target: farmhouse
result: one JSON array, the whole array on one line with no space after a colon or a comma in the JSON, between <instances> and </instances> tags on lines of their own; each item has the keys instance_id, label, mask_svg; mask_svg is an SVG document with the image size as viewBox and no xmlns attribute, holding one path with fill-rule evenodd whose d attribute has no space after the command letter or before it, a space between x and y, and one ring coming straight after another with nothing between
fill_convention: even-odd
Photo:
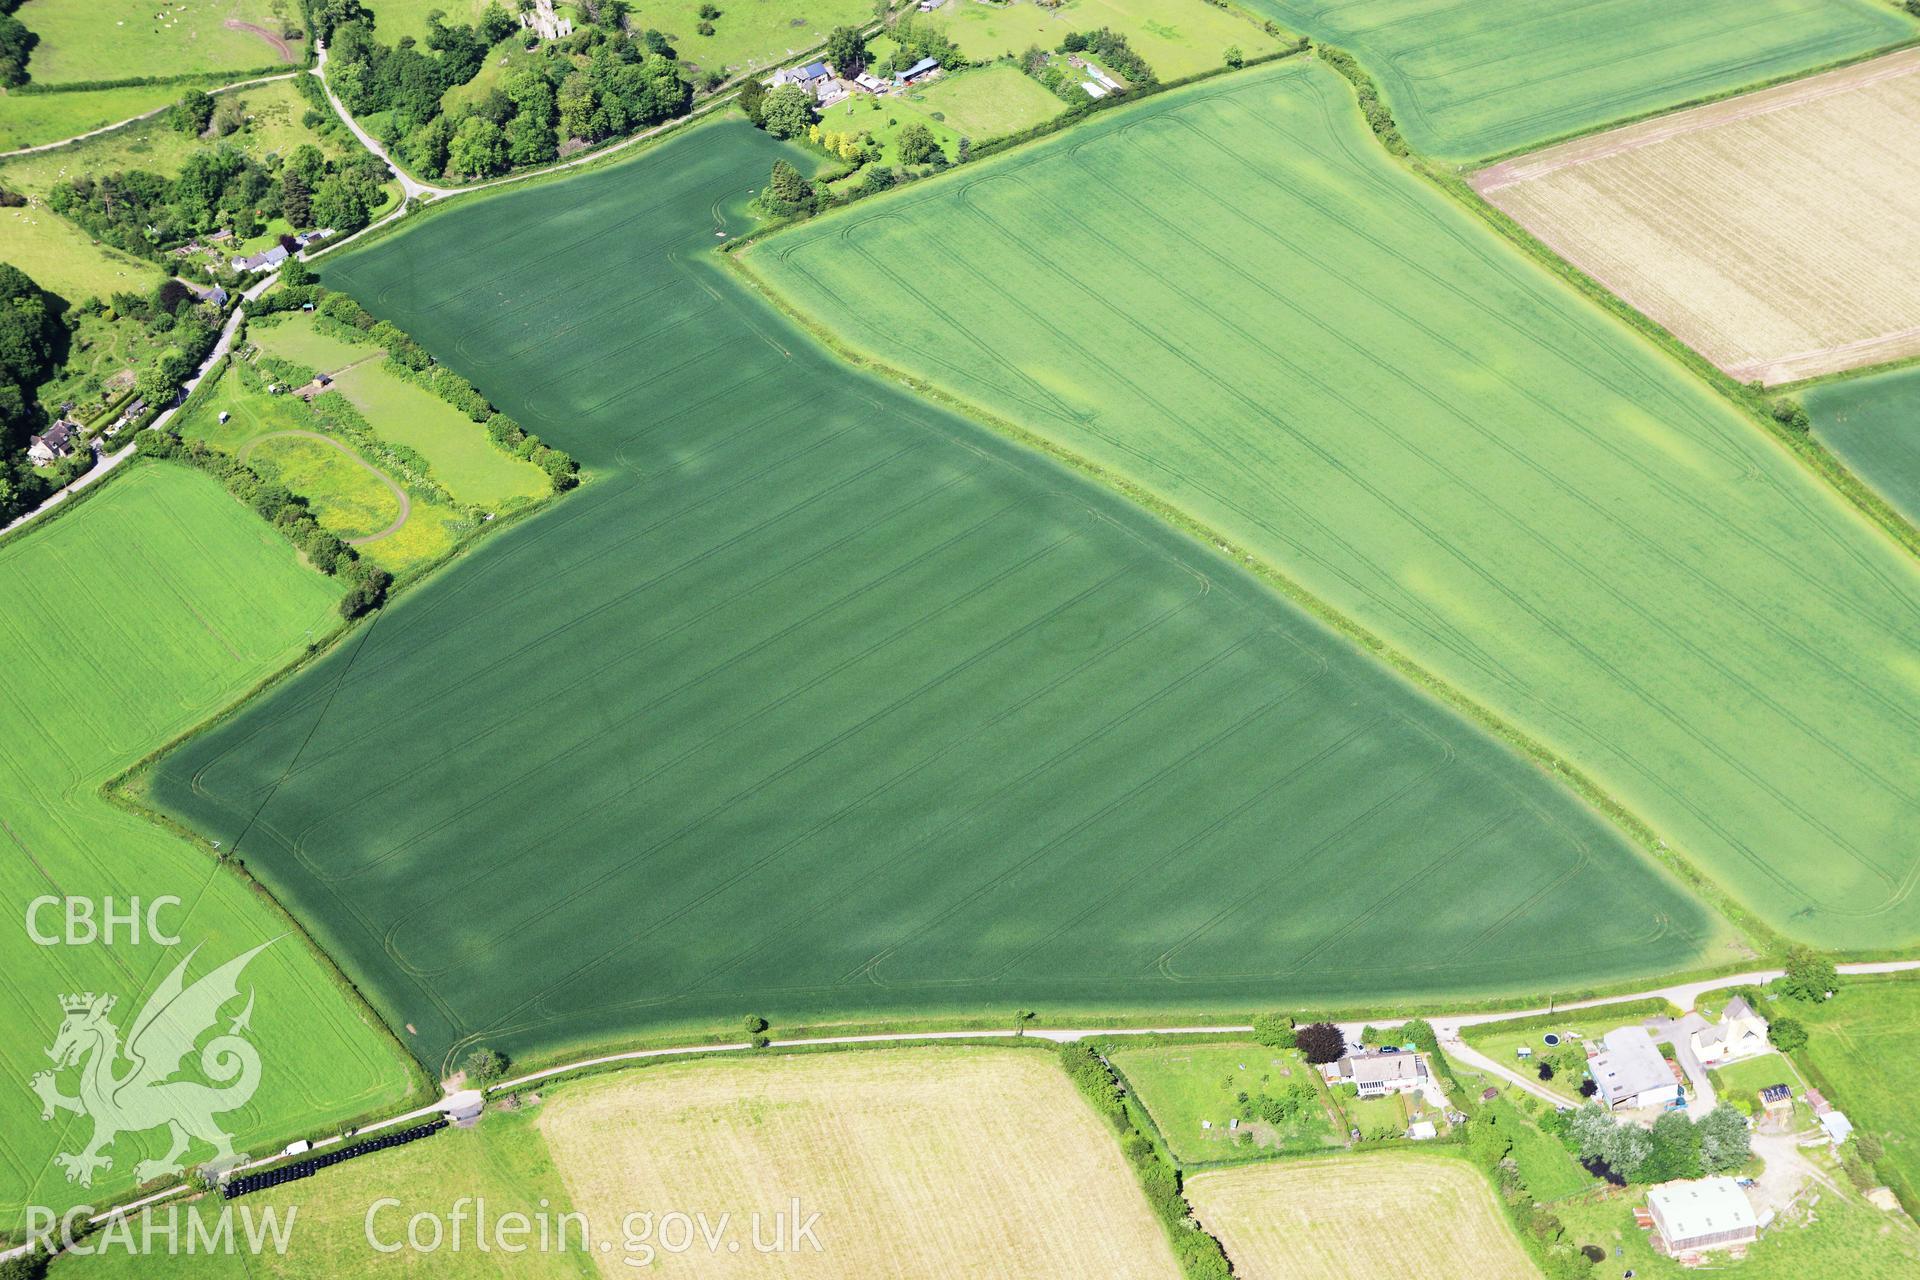
<instances>
[{"instance_id":1,"label":"farmhouse","mask_svg":"<svg viewBox=\"0 0 1920 1280\"><path fill-rule=\"evenodd\" d=\"M1740 1246L1752 1243L1758 1237L1758 1222L1746 1194L1730 1177L1716 1177L1692 1181L1669 1182L1653 1188L1648 1192L1648 1206L1655 1229L1654 1247L1672 1256L1710 1249Z\"/></svg>"},{"instance_id":2,"label":"farmhouse","mask_svg":"<svg viewBox=\"0 0 1920 1280\"><path fill-rule=\"evenodd\" d=\"M287 260L289 255L284 246L277 244L264 251L246 257L233 259L231 265L236 272L249 273L272 269Z\"/></svg>"},{"instance_id":3,"label":"farmhouse","mask_svg":"<svg viewBox=\"0 0 1920 1280\"><path fill-rule=\"evenodd\" d=\"M1659 1052L1647 1030L1641 1026L1615 1028L1603 1037L1604 1048L1590 1058L1589 1070L1598 1088L1600 1100L1611 1109L1674 1105L1681 1100L1682 1091L1665 1059Z\"/></svg>"},{"instance_id":4,"label":"farmhouse","mask_svg":"<svg viewBox=\"0 0 1920 1280\"><path fill-rule=\"evenodd\" d=\"M1378 1097L1386 1094L1419 1091L1427 1078L1426 1065L1419 1054L1394 1051L1350 1054L1342 1058L1338 1065L1338 1079L1356 1084L1361 1097Z\"/></svg>"},{"instance_id":5,"label":"farmhouse","mask_svg":"<svg viewBox=\"0 0 1920 1280\"><path fill-rule=\"evenodd\" d=\"M817 99L822 96L823 88L833 77L829 67L823 62L814 62L801 67L776 71L770 82L773 87L794 85L806 91Z\"/></svg>"},{"instance_id":6,"label":"farmhouse","mask_svg":"<svg viewBox=\"0 0 1920 1280\"><path fill-rule=\"evenodd\" d=\"M63 419L54 423L44 434L31 436L27 452L30 460L37 465L45 465L73 454L78 425Z\"/></svg>"},{"instance_id":7,"label":"farmhouse","mask_svg":"<svg viewBox=\"0 0 1920 1280\"><path fill-rule=\"evenodd\" d=\"M1694 1030L1691 1039L1692 1051L1703 1064L1714 1065L1754 1055L1767 1050L1767 1024L1744 999L1736 996L1726 1006L1718 1023Z\"/></svg>"}]
</instances>

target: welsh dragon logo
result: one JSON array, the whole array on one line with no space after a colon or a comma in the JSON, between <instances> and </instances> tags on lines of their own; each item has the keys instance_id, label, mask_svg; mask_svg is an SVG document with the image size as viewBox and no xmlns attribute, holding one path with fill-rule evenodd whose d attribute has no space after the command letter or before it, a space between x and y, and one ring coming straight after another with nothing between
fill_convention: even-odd
<instances>
[{"instance_id":1,"label":"welsh dragon logo","mask_svg":"<svg viewBox=\"0 0 1920 1280\"><path fill-rule=\"evenodd\" d=\"M91 1187L96 1170L111 1170L112 1158L101 1153L122 1134L168 1128L171 1146L163 1158L138 1162L134 1171L137 1182L182 1173L182 1157L195 1139L214 1147L213 1163L222 1167L246 1160L232 1149L232 1137L213 1117L246 1105L258 1087L261 1063L257 1049L240 1034L247 1029L254 1005L251 988L242 1012L199 1050L199 1071L215 1085L175 1079L203 1035L217 1025L222 1007L239 996L238 980L243 969L270 941L254 948L187 986L183 976L198 947L176 966L149 999L129 1028L124 1045L110 1016L117 998L91 993L62 997L64 1019L47 1053L56 1066L33 1076L30 1085L43 1102L43 1122L64 1109L94 1120L92 1137L82 1152L56 1154L69 1182ZM79 1067L78 1094L70 1097L59 1092L58 1074Z\"/></svg>"}]
</instances>

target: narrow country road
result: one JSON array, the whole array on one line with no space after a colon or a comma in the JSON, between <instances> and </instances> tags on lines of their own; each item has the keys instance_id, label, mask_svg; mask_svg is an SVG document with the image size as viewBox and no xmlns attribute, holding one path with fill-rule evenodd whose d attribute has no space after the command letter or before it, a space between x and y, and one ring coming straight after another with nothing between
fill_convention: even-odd
<instances>
[{"instance_id":1,"label":"narrow country road","mask_svg":"<svg viewBox=\"0 0 1920 1280\"><path fill-rule=\"evenodd\" d=\"M37 519L103 479L136 451L136 440L130 439L116 452L102 456L93 468L50 496L35 509L22 515L0 530L2 536ZM233 338L244 318L244 308L237 305L208 354L183 384L173 404L156 416L147 429L162 429L197 387L208 370L229 351ZM242 301L250 301L256 298L278 278L276 272L267 275L242 293Z\"/></svg>"},{"instance_id":2,"label":"narrow country road","mask_svg":"<svg viewBox=\"0 0 1920 1280\"><path fill-rule=\"evenodd\" d=\"M0 152L0 160L19 157L54 150L123 128L127 126L159 115L170 109L170 103L158 108L66 138L46 143ZM215 95L234 90L293 78L299 72L289 71L269 76L255 78L209 88L205 92Z\"/></svg>"},{"instance_id":3,"label":"narrow country road","mask_svg":"<svg viewBox=\"0 0 1920 1280\"><path fill-rule=\"evenodd\" d=\"M1565 1100L1477 1053L1458 1039L1464 1027L1577 1009L1596 1008L1660 997L1690 1009L1701 994L1731 987L1760 984L1783 976L1783 970L1769 969L1539 1008L1428 1017L1447 1054L1560 1106ZM1252 1025L1192 1025L1139 1028L984 1028L929 1032L880 1033L771 1040L768 1049L1025 1038L1066 1044L1090 1038L1144 1035L1251 1033ZM727 1042L630 1050L584 1058L513 1077L487 1087L487 1093L509 1093L551 1078L593 1067L661 1058L755 1051L748 1041ZM445 1109L445 1099L355 1129L354 1138L430 1118ZM116 1214L125 1214L192 1190L183 1182L95 1215L88 1221L102 1224ZM1920 970L1920 959L1905 960L1837 965L1840 974L1853 976ZM233 1172L265 1166L285 1157L277 1152L236 1167ZM312 1141L316 1152L345 1141L338 1135ZM1380 1019L1370 1024L1380 1028L1404 1025L1405 1020ZM1342 1023L1350 1039L1356 1039L1361 1023ZM0 1251L0 1259L11 1258L24 1250Z\"/></svg>"}]
</instances>

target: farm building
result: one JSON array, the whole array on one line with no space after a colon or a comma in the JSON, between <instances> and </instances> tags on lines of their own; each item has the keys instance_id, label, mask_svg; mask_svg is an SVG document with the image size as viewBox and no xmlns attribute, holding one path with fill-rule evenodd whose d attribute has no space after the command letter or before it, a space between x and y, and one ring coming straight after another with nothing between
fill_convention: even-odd
<instances>
[{"instance_id":1,"label":"farm building","mask_svg":"<svg viewBox=\"0 0 1920 1280\"><path fill-rule=\"evenodd\" d=\"M1675 1081L1673 1072L1644 1027L1618 1027L1603 1036L1603 1048L1589 1060L1589 1070L1597 1085L1600 1100L1612 1110L1677 1104L1682 1098L1682 1088Z\"/></svg>"},{"instance_id":2,"label":"farm building","mask_svg":"<svg viewBox=\"0 0 1920 1280\"><path fill-rule=\"evenodd\" d=\"M72 454L77 436L77 425L63 419L54 423L44 434L31 436L27 453L30 460L37 465L45 465Z\"/></svg>"},{"instance_id":3,"label":"farm building","mask_svg":"<svg viewBox=\"0 0 1920 1280\"><path fill-rule=\"evenodd\" d=\"M1836 1109L1831 1109L1819 1116L1819 1124L1829 1140L1836 1147L1842 1145L1853 1132L1853 1127L1845 1113Z\"/></svg>"},{"instance_id":4,"label":"farm building","mask_svg":"<svg viewBox=\"0 0 1920 1280\"><path fill-rule=\"evenodd\" d=\"M1361 1097L1376 1097L1391 1093L1419 1091L1427 1077L1426 1067L1419 1054L1395 1051L1350 1054L1342 1058L1338 1065L1338 1080L1355 1084Z\"/></svg>"},{"instance_id":5,"label":"farm building","mask_svg":"<svg viewBox=\"0 0 1920 1280\"><path fill-rule=\"evenodd\" d=\"M1816 1117L1827 1114L1832 1110L1832 1106L1816 1088L1808 1087L1805 1091L1803 1097Z\"/></svg>"},{"instance_id":6,"label":"farm building","mask_svg":"<svg viewBox=\"0 0 1920 1280\"><path fill-rule=\"evenodd\" d=\"M1719 1021L1711 1026L1702 1025L1692 1033L1691 1042L1694 1054L1703 1064L1716 1065L1764 1052L1768 1049L1767 1024L1744 999L1735 996L1726 1006Z\"/></svg>"},{"instance_id":7,"label":"farm building","mask_svg":"<svg viewBox=\"0 0 1920 1280\"><path fill-rule=\"evenodd\" d=\"M938 60L931 58L924 58L905 71L896 73L895 80L902 85L911 84L929 77L941 68Z\"/></svg>"},{"instance_id":8,"label":"farm building","mask_svg":"<svg viewBox=\"0 0 1920 1280\"><path fill-rule=\"evenodd\" d=\"M1745 1193L1732 1178L1716 1177L1692 1181L1667 1182L1648 1190L1648 1207L1656 1234L1655 1247L1672 1256L1710 1249L1740 1246L1752 1243L1758 1237L1758 1220Z\"/></svg>"},{"instance_id":9,"label":"farm building","mask_svg":"<svg viewBox=\"0 0 1920 1280\"><path fill-rule=\"evenodd\" d=\"M1777 1115L1790 1113L1792 1109L1791 1086L1781 1083L1768 1086L1762 1089L1759 1094L1764 1110L1770 1114Z\"/></svg>"}]
</instances>

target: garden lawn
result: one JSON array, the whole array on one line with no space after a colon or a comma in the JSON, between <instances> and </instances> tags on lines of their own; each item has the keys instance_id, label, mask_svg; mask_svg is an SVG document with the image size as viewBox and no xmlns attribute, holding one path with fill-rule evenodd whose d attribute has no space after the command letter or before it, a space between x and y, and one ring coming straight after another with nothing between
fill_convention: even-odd
<instances>
[{"instance_id":1,"label":"garden lawn","mask_svg":"<svg viewBox=\"0 0 1920 1280\"><path fill-rule=\"evenodd\" d=\"M1719 1272L1746 1280L1803 1280L1807 1277L1845 1276L1849 1280L1904 1280L1920 1272L1920 1231L1903 1215L1885 1213L1864 1203L1837 1168L1829 1171L1835 1186L1818 1188L1818 1201L1809 1207L1810 1195L1774 1221L1741 1261ZM1623 1275L1630 1269L1641 1280L1674 1280L1699 1273L1653 1250L1650 1233L1634 1226L1632 1207L1646 1205L1645 1188L1636 1187L1606 1199L1573 1198L1552 1206L1576 1245L1597 1244L1610 1255L1606 1270L1596 1275Z\"/></svg>"},{"instance_id":2,"label":"garden lawn","mask_svg":"<svg viewBox=\"0 0 1920 1280\"><path fill-rule=\"evenodd\" d=\"M1794 1016L1807 1024L1810 1034L1809 1046L1797 1056L1808 1067L1807 1075L1835 1107L1843 1109L1858 1128L1880 1136L1885 1146L1884 1171L1892 1175L1906 1205L1920 1204L1920 1123L1916 1123L1916 1099L1920 1097L1920 983L1910 979L1847 982L1834 1000L1814 1007L1784 1001L1768 1007L1769 1016Z\"/></svg>"},{"instance_id":3,"label":"garden lawn","mask_svg":"<svg viewBox=\"0 0 1920 1280\"><path fill-rule=\"evenodd\" d=\"M170 77L202 72L252 70L305 61L304 39L290 40L290 57L275 44L289 18L296 33L299 29L299 12L292 0L26 0L15 16L40 39L28 58L30 80L43 85L149 77ZM250 30L249 26L264 28L272 40Z\"/></svg>"},{"instance_id":4,"label":"garden lawn","mask_svg":"<svg viewBox=\"0 0 1920 1280\"><path fill-rule=\"evenodd\" d=\"M1909 521L1920 525L1920 367L1826 383L1807 390L1802 399L1813 422L1813 433Z\"/></svg>"},{"instance_id":5,"label":"garden lawn","mask_svg":"<svg viewBox=\"0 0 1920 1280\"><path fill-rule=\"evenodd\" d=\"M154 795L169 812L231 845L313 926L420 1056L436 1065L481 1040L528 1061L580 1046L691 1027L733 1035L749 1009L787 1029L818 1018L987 1017L1000 1026L1010 1011L1243 1010L1273 1002L1531 991L1687 968L1725 936L1709 915L1550 779L1395 679L1220 558L1101 488L833 358L707 253L778 159L804 156L731 116L604 169L451 206L368 248L322 258L324 280L410 332L514 417L584 462L591 480L407 593L346 645L161 762ZM1359 941L1386 928L1396 944L1376 961Z\"/></svg>"},{"instance_id":6,"label":"garden lawn","mask_svg":"<svg viewBox=\"0 0 1920 1280\"><path fill-rule=\"evenodd\" d=\"M691 61L703 70L714 69L732 74L751 69L769 69L791 62L800 54L823 44L831 30L839 26L864 26L874 18L873 0L716 0L721 11L712 37L698 34L700 0L632 0L628 21L635 32L650 28L666 34L683 60Z\"/></svg>"},{"instance_id":7,"label":"garden lawn","mask_svg":"<svg viewBox=\"0 0 1920 1280\"><path fill-rule=\"evenodd\" d=\"M828 108L821 115L820 124L826 132L867 132L881 145L882 154L873 164L894 168L897 172L907 168L899 158L897 142L900 132L913 123L925 124L949 160L957 159L957 146L960 134L954 126L934 119L928 104L892 94L884 98L856 95L844 102ZM836 189L843 190L860 184L862 171L855 171L837 185ZM927 166L913 166L912 172L924 172Z\"/></svg>"},{"instance_id":8,"label":"garden lawn","mask_svg":"<svg viewBox=\"0 0 1920 1280\"><path fill-rule=\"evenodd\" d=\"M210 88L220 82L216 77L201 81L54 93L8 93L0 96L0 151L57 142L170 105L189 88Z\"/></svg>"},{"instance_id":9,"label":"garden lawn","mask_svg":"<svg viewBox=\"0 0 1920 1280\"><path fill-rule=\"evenodd\" d=\"M1806 1081L1790 1059L1778 1053L1770 1052L1708 1070L1717 1095L1723 1100L1742 1099L1752 1107L1751 1115L1761 1115L1761 1103L1758 1096L1762 1089L1778 1084L1789 1084L1794 1095L1796 1120L1803 1123L1810 1121L1810 1113L1799 1099L1806 1086ZM1791 1007L1776 1005L1769 1012L1778 1015L1792 1015Z\"/></svg>"},{"instance_id":10,"label":"garden lawn","mask_svg":"<svg viewBox=\"0 0 1920 1280\"><path fill-rule=\"evenodd\" d=\"M1315 1071L1296 1050L1278 1050L1250 1042L1209 1042L1116 1049L1107 1056L1154 1122L1175 1158L1184 1164L1204 1163L1262 1151L1300 1151L1344 1143L1344 1133L1336 1131ZM1297 1082L1312 1086L1320 1097L1311 1115L1277 1130L1262 1119L1244 1117L1238 1094L1277 1096L1282 1089ZM1228 1125L1237 1118L1240 1122L1237 1134Z\"/></svg>"},{"instance_id":11,"label":"garden lawn","mask_svg":"<svg viewBox=\"0 0 1920 1280\"><path fill-rule=\"evenodd\" d=\"M1066 105L1050 91L1012 65L999 65L938 77L910 97L937 120L975 143L1033 128L1060 114Z\"/></svg>"},{"instance_id":12,"label":"garden lawn","mask_svg":"<svg viewBox=\"0 0 1920 1280\"><path fill-rule=\"evenodd\" d=\"M792 228L746 251L755 275L864 353L952 392L1139 487L1273 569L1552 753L1551 771L1577 769L1767 926L1811 943L1846 948L1898 947L1919 940L1920 710L1920 565L1774 441L1762 426L1385 153L1365 125L1346 82L1320 62L1296 59L1158 96L1032 146Z\"/></svg>"},{"instance_id":13,"label":"garden lawn","mask_svg":"<svg viewBox=\"0 0 1920 1280\"><path fill-rule=\"evenodd\" d=\"M60 1259L51 1272L55 1280L300 1280L323 1276L335 1280L430 1274L437 1280L479 1280L484 1277L587 1278L600 1273L581 1247L577 1223L561 1249L559 1215L575 1212L537 1124L540 1112L509 1112L495 1104L474 1129L448 1128L430 1138L344 1162L307 1179L253 1194L234 1202L236 1236L241 1236L245 1212L258 1221L269 1211L292 1223L286 1252L168 1251L163 1246L136 1254L100 1235L87 1242L99 1255ZM503 1240L528 1247L513 1252L475 1247L477 1201L483 1201L488 1244L498 1245L493 1230L502 1215L525 1214L537 1225L527 1236ZM380 1246L406 1245L409 1218L418 1213L434 1214L445 1233L440 1249L378 1252L369 1241L369 1230ZM207 1227L215 1223L222 1202L213 1197L195 1202ZM551 1225L550 1247L538 1247L540 1214ZM453 1246L453 1215L463 1213L459 1248ZM136 1218L132 1228L137 1242L144 1225ZM423 1227L419 1239L430 1242L432 1229ZM182 1210L180 1228L185 1239L187 1210Z\"/></svg>"},{"instance_id":14,"label":"garden lawn","mask_svg":"<svg viewBox=\"0 0 1920 1280\"><path fill-rule=\"evenodd\" d=\"M1247 8L1296 32L1353 51L1380 86L1412 147L1450 161L1485 159L1854 57L1913 38L1920 28L1894 6L1873 0L1693 0L1681 6L1666 0L1597 0L1570 10L1517 0L1243 0Z\"/></svg>"},{"instance_id":15,"label":"garden lawn","mask_svg":"<svg viewBox=\"0 0 1920 1280\"><path fill-rule=\"evenodd\" d=\"M0 662L9 673L0 695L0 890L18 912L40 895L182 900L158 916L179 946L117 938L113 945L35 946L20 926L0 931L0 966L8 975L0 1038L0 1072L16 1086L0 1091L0 1229L17 1230L23 1205L105 1204L133 1189L137 1162L165 1152L165 1131L123 1134L105 1151L113 1163L90 1187L69 1183L52 1157L86 1144L91 1123L64 1111L47 1123L25 1081L49 1064L64 993L92 991L119 997L113 1020L123 1033L165 975L198 947L190 979L269 939L278 939L245 970L241 988L255 993L250 1027L263 1064L258 1091L245 1107L221 1117L242 1150L258 1151L365 1112L395 1108L406 1098L412 1079L393 1045L282 918L241 878L218 866L213 853L108 803L99 793L105 780L231 701L337 626L338 585L302 565L283 537L203 475L171 464L132 463L85 500L0 545ZM212 1149L196 1142L187 1159L207 1160ZM57 1081L71 1095L75 1072ZM40 922L57 930L57 911Z\"/></svg>"},{"instance_id":16,"label":"garden lawn","mask_svg":"<svg viewBox=\"0 0 1920 1280\"><path fill-rule=\"evenodd\" d=\"M1067 0L1054 9L1044 8L1032 0L1014 0L1004 5L955 0L932 15L969 59L983 62L1003 56L1017 57L1032 45L1053 51L1069 31L1089 32L1104 27L1127 36L1130 47L1146 61L1160 81L1169 81L1222 67L1226 49L1238 46L1247 58L1277 51L1283 44L1240 10L1212 6L1204 0Z\"/></svg>"},{"instance_id":17,"label":"garden lawn","mask_svg":"<svg viewBox=\"0 0 1920 1280\"><path fill-rule=\"evenodd\" d=\"M1621 1026L1640 1025L1646 1015L1625 1016L1615 1013L1572 1019L1549 1026L1537 1026L1522 1030L1507 1028L1498 1022L1473 1025L1464 1029L1463 1038L1468 1044L1497 1063L1535 1079L1540 1059L1564 1052L1569 1044L1596 1044L1608 1032ZM1578 1089L1585 1073L1557 1074L1553 1080L1538 1082L1576 1105L1583 1101ZM1543 1042L1543 1035L1554 1032L1562 1037L1562 1044L1549 1047ZM1523 1061L1516 1052L1521 1046L1531 1049L1533 1057ZM1583 1039L1571 1042L1569 1033L1578 1033Z\"/></svg>"}]
</instances>

